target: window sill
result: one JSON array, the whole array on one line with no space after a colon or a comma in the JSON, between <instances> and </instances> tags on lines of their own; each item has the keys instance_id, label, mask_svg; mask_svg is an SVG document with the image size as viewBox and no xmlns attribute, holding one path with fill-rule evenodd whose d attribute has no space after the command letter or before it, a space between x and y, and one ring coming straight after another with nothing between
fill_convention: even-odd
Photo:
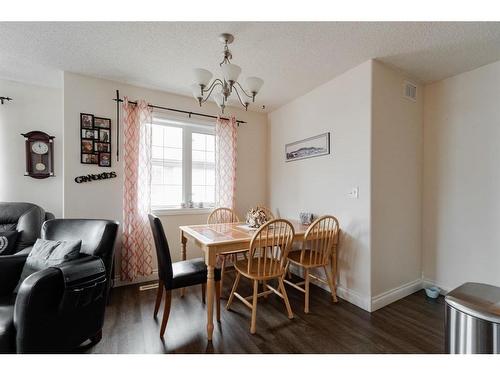
<instances>
[{"instance_id":1,"label":"window sill","mask_svg":"<svg viewBox=\"0 0 500 375\"><path fill-rule=\"evenodd\" d=\"M165 208L161 209L154 209L152 210L155 215L160 216L186 215L195 215L208 214L214 209L212 208L174 208L172 209Z\"/></svg>"}]
</instances>

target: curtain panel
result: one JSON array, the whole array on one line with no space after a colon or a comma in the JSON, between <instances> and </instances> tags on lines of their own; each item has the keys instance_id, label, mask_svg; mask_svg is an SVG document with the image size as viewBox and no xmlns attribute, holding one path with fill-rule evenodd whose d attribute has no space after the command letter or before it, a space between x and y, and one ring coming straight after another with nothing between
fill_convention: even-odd
<instances>
[{"instance_id":1,"label":"curtain panel","mask_svg":"<svg viewBox=\"0 0 500 375\"><path fill-rule=\"evenodd\" d=\"M125 97L123 107L124 155L123 159L124 163L123 227L121 262L121 280L132 281L138 277L151 275L153 271L153 240L147 216L151 211L151 172L152 168L151 155L152 110L144 100L138 101L137 105L131 104Z\"/></svg>"},{"instance_id":2,"label":"curtain panel","mask_svg":"<svg viewBox=\"0 0 500 375\"><path fill-rule=\"evenodd\" d=\"M237 151L237 123L235 117L231 116L228 121L218 117L216 122L215 131L215 183L216 205L219 207L226 207L234 209L235 203L236 175Z\"/></svg>"}]
</instances>

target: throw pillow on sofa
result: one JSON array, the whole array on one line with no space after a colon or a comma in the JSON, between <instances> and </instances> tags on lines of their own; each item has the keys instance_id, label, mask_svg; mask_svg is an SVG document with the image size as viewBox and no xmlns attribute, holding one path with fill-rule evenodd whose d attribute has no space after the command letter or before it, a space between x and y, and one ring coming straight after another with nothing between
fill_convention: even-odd
<instances>
[{"instance_id":1,"label":"throw pillow on sofa","mask_svg":"<svg viewBox=\"0 0 500 375\"><path fill-rule=\"evenodd\" d=\"M37 239L32 250L27 258L21 274L19 282L14 291L16 294L23 282L27 277L36 272L78 258L81 246L81 240L75 241L57 241Z\"/></svg>"},{"instance_id":2,"label":"throw pillow on sofa","mask_svg":"<svg viewBox=\"0 0 500 375\"><path fill-rule=\"evenodd\" d=\"M0 232L0 255L10 255L14 253L16 246L16 242L20 232L16 231L6 231L4 232Z\"/></svg>"}]
</instances>

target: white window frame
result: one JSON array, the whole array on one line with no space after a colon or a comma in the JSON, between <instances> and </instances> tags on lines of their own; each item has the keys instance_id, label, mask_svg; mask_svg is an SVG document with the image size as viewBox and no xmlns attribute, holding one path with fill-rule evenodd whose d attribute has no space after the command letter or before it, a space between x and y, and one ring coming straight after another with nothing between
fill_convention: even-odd
<instances>
[{"instance_id":1,"label":"white window frame","mask_svg":"<svg viewBox=\"0 0 500 375\"><path fill-rule=\"evenodd\" d=\"M210 135L215 135L215 125L206 121L189 119L167 116L163 114L155 113L153 116L153 125L163 125L171 127L183 128L182 153L182 196L183 202L189 202L192 198L192 133L196 133ZM175 215L198 214L208 213L212 211L214 206L210 206L201 208L193 208L177 206L152 206L152 210L155 214L164 215Z\"/></svg>"}]
</instances>

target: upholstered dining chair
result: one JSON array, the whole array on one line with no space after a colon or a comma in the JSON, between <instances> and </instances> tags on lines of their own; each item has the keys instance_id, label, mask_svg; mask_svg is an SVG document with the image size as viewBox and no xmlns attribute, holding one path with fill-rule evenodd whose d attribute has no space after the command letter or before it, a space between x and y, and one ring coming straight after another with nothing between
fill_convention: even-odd
<instances>
[{"instance_id":1,"label":"upholstered dining chair","mask_svg":"<svg viewBox=\"0 0 500 375\"><path fill-rule=\"evenodd\" d=\"M250 331L253 335L256 331L256 325L257 303L258 297L266 296L272 292L283 298L289 319L293 319L293 314L289 302L283 280L287 255L292 244L294 236L294 230L292 225L289 221L281 219L275 219L267 222L256 231L251 240L247 259L236 262L235 266L237 274L226 308L229 309L235 296L246 306L250 308L252 312ZM242 275L253 282L253 295L249 297L244 297L236 292ZM276 278L278 282L278 290L272 287L266 283ZM259 280L263 282L264 288L264 292L258 293Z\"/></svg>"},{"instance_id":2,"label":"upholstered dining chair","mask_svg":"<svg viewBox=\"0 0 500 375\"><path fill-rule=\"evenodd\" d=\"M205 294L207 278L207 268L203 258L199 258L176 262L172 262L168 242L161 222L159 218L152 214L148 215L154 239L158 263L159 283L154 312L154 317L156 318L161 302L164 290L166 295L162 321L160 332L160 337L164 336L170 312L172 295L172 290L202 284L202 300L205 304ZM216 312L218 321L220 321L220 285L221 275L220 270L215 269Z\"/></svg>"},{"instance_id":3,"label":"upholstered dining chair","mask_svg":"<svg viewBox=\"0 0 500 375\"><path fill-rule=\"evenodd\" d=\"M330 273L327 266L330 260L336 265L336 249L339 237L339 222L334 216L326 215L315 220L308 228L304 236L301 249L289 252L286 267L287 271L291 263L304 269L304 280L298 283L294 283L288 280L283 277L283 281L287 284L292 286L305 294L305 300L304 309L305 313L309 313L309 289L310 279L312 278L328 285L330 289L333 301L337 302L336 292L334 278L336 276ZM326 281L321 278L310 273L311 269L322 268L327 278ZM300 287L304 284L304 288Z\"/></svg>"},{"instance_id":4,"label":"upholstered dining chair","mask_svg":"<svg viewBox=\"0 0 500 375\"><path fill-rule=\"evenodd\" d=\"M232 209L224 207L220 207L213 210L208 217L207 224L213 224L234 223L241 222L237 215ZM221 258L221 269L220 267L221 276L220 287L222 291L223 285L224 275L226 271L227 258L232 258L233 262L237 259L238 254L242 254L246 253L247 249L240 250L232 251L219 254Z\"/></svg>"}]
</instances>

